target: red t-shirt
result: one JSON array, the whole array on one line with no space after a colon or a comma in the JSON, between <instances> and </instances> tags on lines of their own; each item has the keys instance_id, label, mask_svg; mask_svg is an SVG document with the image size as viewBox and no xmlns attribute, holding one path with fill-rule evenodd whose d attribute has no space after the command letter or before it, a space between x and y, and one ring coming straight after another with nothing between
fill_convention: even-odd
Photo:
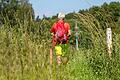
<instances>
[{"instance_id":1,"label":"red t-shirt","mask_svg":"<svg viewBox=\"0 0 120 80\"><path fill-rule=\"evenodd\" d=\"M63 20L59 20L58 23L63 23L64 23L64 28L65 28L66 33L68 36L68 32L70 29L70 25L67 23L66 22L65 24ZM51 30L50 31L50 32L55 34L57 30L57 23L54 23L52 26ZM67 39L66 44L68 42L68 38L70 37L67 36ZM54 35L53 42L55 42L55 37Z\"/></svg>"}]
</instances>

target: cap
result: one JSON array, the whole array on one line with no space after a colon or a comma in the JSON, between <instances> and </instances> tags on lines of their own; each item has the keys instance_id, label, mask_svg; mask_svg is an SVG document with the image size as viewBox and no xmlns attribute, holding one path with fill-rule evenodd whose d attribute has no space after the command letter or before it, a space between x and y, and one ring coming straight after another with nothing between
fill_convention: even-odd
<instances>
[{"instance_id":1,"label":"cap","mask_svg":"<svg viewBox=\"0 0 120 80\"><path fill-rule=\"evenodd\" d=\"M65 18L65 14L60 12L58 15L58 17L59 19L64 18Z\"/></svg>"}]
</instances>

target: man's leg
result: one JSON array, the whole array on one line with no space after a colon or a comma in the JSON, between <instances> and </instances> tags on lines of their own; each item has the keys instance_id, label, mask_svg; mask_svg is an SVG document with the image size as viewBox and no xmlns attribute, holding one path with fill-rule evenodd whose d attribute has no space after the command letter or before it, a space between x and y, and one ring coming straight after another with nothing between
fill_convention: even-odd
<instances>
[{"instance_id":1,"label":"man's leg","mask_svg":"<svg viewBox=\"0 0 120 80\"><path fill-rule=\"evenodd\" d=\"M59 66L62 62L62 60L61 56L57 56L57 63Z\"/></svg>"},{"instance_id":2,"label":"man's leg","mask_svg":"<svg viewBox=\"0 0 120 80\"><path fill-rule=\"evenodd\" d=\"M68 48L68 44L62 44L62 60L63 64L67 64L69 59L69 55Z\"/></svg>"}]
</instances>

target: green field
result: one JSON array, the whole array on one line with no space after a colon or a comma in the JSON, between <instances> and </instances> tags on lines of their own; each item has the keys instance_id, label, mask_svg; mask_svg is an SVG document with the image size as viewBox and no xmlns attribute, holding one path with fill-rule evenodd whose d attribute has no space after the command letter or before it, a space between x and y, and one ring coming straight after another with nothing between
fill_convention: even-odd
<instances>
[{"instance_id":1,"label":"green field","mask_svg":"<svg viewBox=\"0 0 120 80\"><path fill-rule=\"evenodd\" d=\"M37 21L33 19L31 19L32 17L32 12L27 12L32 8L28 7L28 8L23 5L19 6L17 10L19 12L15 12L12 6L10 7L9 8L10 5L2 11L2 9L0 15L0 20L4 23L0 25L0 80L120 80L120 26L120 3L118 2L114 2L109 5L103 5L103 9L102 7L93 7L91 8L87 11L81 11L77 13L72 13L67 15L67 17L65 21L69 22L71 26L72 34L69 41L69 51L68 49L69 56L68 54L69 59L68 64L63 64L59 66L56 63L56 57L54 49L53 52L53 63L54 64L50 65L49 57L52 37L49 32L53 22L57 20L56 18L45 18ZM106 28L108 28L109 27L113 28L112 29L112 55L111 60L107 52L106 39ZM79 50L77 51L74 46L75 46L75 31L74 29L75 23L77 21L79 29ZM22 14L18 14L22 11L23 7L26 12L22 18ZM111 10L112 12L108 14L104 10L104 9ZM7 15L9 14L4 12L11 12L11 14L12 15ZM115 6L117 10L113 10ZM12 14L13 10L14 14ZM26 17L28 18L23 18Z\"/></svg>"}]
</instances>

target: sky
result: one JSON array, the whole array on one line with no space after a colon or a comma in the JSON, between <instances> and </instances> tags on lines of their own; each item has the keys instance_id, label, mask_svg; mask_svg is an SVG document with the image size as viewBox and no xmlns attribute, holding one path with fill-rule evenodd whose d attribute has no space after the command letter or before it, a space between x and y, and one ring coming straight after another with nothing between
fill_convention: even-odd
<instances>
[{"instance_id":1,"label":"sky","mask_svg":"<svg viewBox=\"0 0 120 80\"><path fill-rule=\"evenodd\" d=\"M30 4L31 3L35 13L35 17L39 15L40 18L43 18L43 14L44 15L48 17L53 17L51 16L55 15L60 12L64 12L66 14L72 12L78 12L80 10L84 9L88 9L93 6L99 6L103 4L105 2L109 3L113 1L117 1L118 2L119 1L120 3L120 0L29 0Z\"/></svg>"}]
</instances>

